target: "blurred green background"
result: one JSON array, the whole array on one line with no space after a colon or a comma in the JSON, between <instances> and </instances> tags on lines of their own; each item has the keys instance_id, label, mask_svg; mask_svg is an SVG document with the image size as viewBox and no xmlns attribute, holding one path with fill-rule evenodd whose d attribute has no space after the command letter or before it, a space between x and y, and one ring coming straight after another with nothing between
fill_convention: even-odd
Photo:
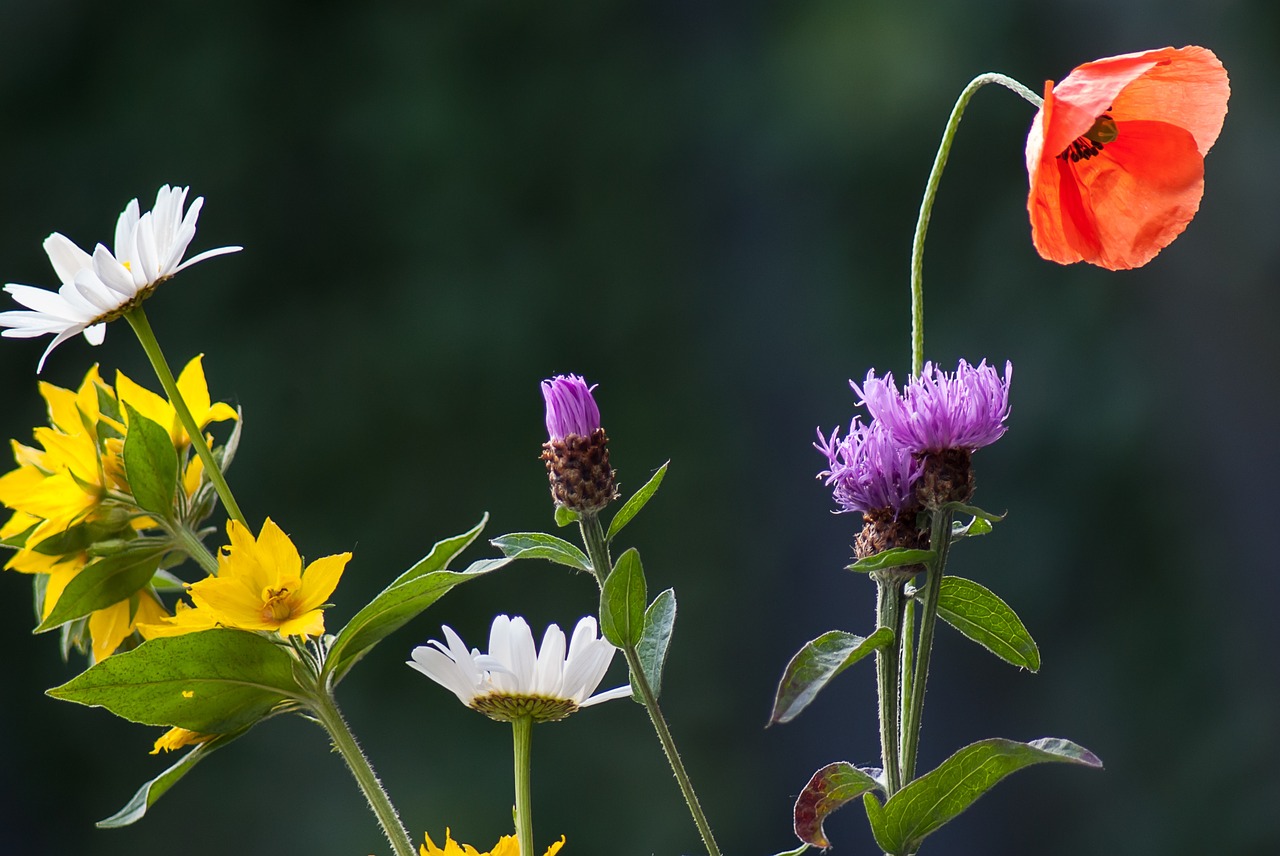
<instances>
[{"instance_id":1,"label":"blurred green background","mask_svg":"<svg viewBox=\"0 0 1280 856\"><path fill-rule=\"evenodd\" d=\"M355 551L328 618L334 628L435 542L492 515L488 534L553 527L542 463L541 378L572 371L594 381L624 492L671 459L666 486L624 538L642 550L652 592L675 585L681 608L663 703L726 853L763 855L791 847L790 806L811 772L834 759L870 763L878 755L870 664L851 669L793 724L763 730L778 675L799 645L832 627L867 633L874 617L871 585L843 571L856 525L815 481L814 428L848 424L854 399L846 381L868 369L907 371L907 259L918 199L952 100L975 73L1004 71L1036 89L1087 59L1170 44L1211 46L1229 68L1234 93L1222 138L1207 160L1207 196L1188 232L1142 271L1120 273L1041 262L1027 238L1023 145L1032 110L994 87L972 102L941 191L926 257L928 356L1014 361L1011 431L977 458L980 505L1011 512L996 534L955 551L953 571L981 580L1016 607L1043 649L1041 674L1018 673L947 629L940 631L920 759L927 767L976 738L1070 736L1106 760L1105 773L1047 767L1018 774L928 843L940 855L1280 853L1280 699L1277 559L1267 549L1276 516L1278 189L1280 7L1266 0L1092 0L1063 4L894 0L495 2L3 2L0 58L0 281L55 285L39 242L54 229L87 246L111 236L116 214L135 195L147 208L161 183L188 184L207 200L193 252L236 242L246 251L187 271L147 305L172 363L202 352L214 396L244 406L246 435L231 480L250 519L275 518L309 557ZM293 716L268 722L202 766L129 830L94 830L168 761L146 755L158 731L43 696L83 664L60 662L54 637L33 637L29 579L0 574L0 640L8 664L0 706L0 850L7 854L364 854L385 851L373 818L319 729ZM510 731L471 712L401 662L446 622L478 645L497 611L568 626L595 606L590 579L530 561L461 588L386 642L341 686L338 698L414 835L453 833L485 848L510 828ZM538 844L568 835L567 853L696 854L700 847L641 707L616 701L534 734ZM0 344L1 436L25 440L44 416L32 376L43 342ZM51 358L43 378L72 386L93 360L156 386L127 327L113 324L103 348L71 341ZM856 806L827 823L838 853L877 852Z\"/></svg>"}]
</instances>

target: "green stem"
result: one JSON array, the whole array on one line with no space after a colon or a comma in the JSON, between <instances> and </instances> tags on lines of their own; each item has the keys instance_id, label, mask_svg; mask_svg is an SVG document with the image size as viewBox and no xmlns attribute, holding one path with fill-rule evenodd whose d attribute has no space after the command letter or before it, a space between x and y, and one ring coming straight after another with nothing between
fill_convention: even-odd
<instances>
[{"instance_id":1,"label":"green stem","mask_svg":"<svg viewBox=\"0 0 1280 856\"><path fill-rule=\"evenodd\" d=\"M900 673L899 720L900 728L898 745L900 754L906 740L905 733L906 718L902 713L910 708L912 702L914 686L913 681L913 667L916 607L914 594L904 594L903 618L900 641ZM900 762L899 771L903 769Z\"/></svg>"},{"instance_id":2,"label":"green stem","mask_svg":"<svg viewBox=\"0 0 1280 856\"><path fill-rule=\"evenodd\" d=\"M896 568L882 576L877 576L877 627L890 629L895 637L890 645L877 651L877 666L881 751L885 777L887 796L892 797L901 787L899 748L900 710L899 687L899 641L902 631L905 581L895 577Z\"/></svg>"},{"instance_id":3,"label":"green stem","mask_svg":"<svg viewBox=\"0 0 1280 856\"><path fill-rule=\"evenodd\" d=\"M332 696L322 691L308 701L319 722L329 734L335 748L343 758L369 803L397 856L417 856L407 831L401 822L385 791L342 716Z\"/></svg>"},{"instance_id":4,"label":"green stem","mask_svg":"<svg viewBox=\"0 0 1280 856\"><path fill-rule=\"evenodd\" d=\"M922 609L918 642L910 703L904 713L902 758L903 783L909 783L914 777L928 672L938 608L938 595L949 550L952 515L951 511L935 511L932 515L930 544L935 552L935 559L926 567L926 581L921 593Z\"/></svg>"},{"instance_id":5,"label":"green stem","mask_svg":"<svg viewBox=\"0 0 1280 856\"><path fill-rule=\"evenodd\" d=\"M180 523L168 523L167 527L172 535L180 544L187 555L196 562L208 573L216 576L218 572L218 564L215 556L211 553L203 542L186 526Z\"/></svg>"},{"instance_id":6,"label":"green stem","mask_svg":"<svg viewBox=\"0 0 1280 856\"><path fill-rule=\"evenodd\" d=\"M178 388L169 366L146 316L141 303L124 315L137 336L159 380L192 444L230 517L244 525L249 525L234 498L222 472L216 461Z\"/></svg>"},{"instance_id":7,"label":"green stem","mask_svg":"<svg viewBox=\"0 0 1280 856\"><path fill-rule=\"evenodd\" d=\"M666 756L709 856L722 856L680 756L667 723L645 674L635 646L628 646L623 649L629 668L633 690L639 693ZM587 514L580 517L580 529L593 572L601 589L612 568L603 528L596 514Z\"/></svg>"},{"instance_id":8,"label":"green stem","mask_svg":"<svg viewBox=\"0 0 1280 856\"><path fill-rule=\"evenodd\" d=\"M960 120L969 101L977 90L990 83L996 83L1016 93L1038 108L1043 104L1041 98L1017 81L999 73L986 73L974 78L962 91L953 108L944 131L922 199L914 235L911 262L912 338L912 376L918 376L923 369L924 337L923 287L923 257L925 238L941 178Z\"/></svg>"},{"instance_id":9,"label":"green stem","mask_svg":"<svg viewBox=\"0 0 1280 856\"><path fill-rule=\"evenodd\" d=\"M534 850L533 841L531 771L531 739L533 724L533 717L525 715L512 720L513 732L516 818L517 834L520 856L533 856Z\"/></svg>"}]
</instances>

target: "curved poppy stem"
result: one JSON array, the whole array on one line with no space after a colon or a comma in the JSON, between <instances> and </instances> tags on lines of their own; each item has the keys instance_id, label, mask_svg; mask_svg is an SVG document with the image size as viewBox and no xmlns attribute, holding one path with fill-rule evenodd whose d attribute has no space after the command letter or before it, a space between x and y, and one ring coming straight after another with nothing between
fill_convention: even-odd
<instances>
[{"instance_id":1,"label":"curved poppy stem","mask_svg":"<svg viewBox=\"0 0 1280 856\"><path fill-rule=\"evenodd\" d=\"M912 376L918 376L923 369L924 337L923 296L923 256L925 237L938 188L960 120L969 101L977 90L990 83L996 83L1014 92L1038 108L1042 105L1042 99L1018 81L998 73L985 73L974 78L962 91L953 108L944 131L923 196L914 235L911 262L912 344Z\"/></svg>"}]
</instances>

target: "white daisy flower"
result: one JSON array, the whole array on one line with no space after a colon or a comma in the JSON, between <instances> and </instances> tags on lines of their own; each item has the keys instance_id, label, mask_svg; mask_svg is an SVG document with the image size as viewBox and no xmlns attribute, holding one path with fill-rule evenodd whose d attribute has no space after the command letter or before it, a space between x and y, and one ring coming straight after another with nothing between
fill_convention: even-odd
<instances>
[{"instance_id":1,"label":"white daisy flower","mask_svg":"<svg viewBox=\"0 0 1280 856\"><path fill-rule=\"evenodd\" d=\"M566 651L566 637L555 623L547 627L540 650L536 651L532 632L523 618L499 615L492 624L488 654L468 649L457 633L447 626L441 627L448 644L434 640L413 650L409 665L454 693L466 705L502 722L529 715L536 721L552 721L564 718L582 707L631 695L630 685L593 695L618 649L597 635L596 619L588 616L578 621Z\"/></svg>"},{"instance_id":2,"label":"white daisy flower","mask_svg":"<svg viewBox=\"0 0 1280 856\"><path fill-rule=\"evenodd\" d=\"M159 190L153 210L141 215L137 199L132 200L121 214L116 225L114 253L99 243L91 256L59 232L51 234L43 244L61 284L57 292L27 285L9 283L3 288L28 309L0 312L0 327L7 327L0 335L23 339L50 334L55 336L38 363L38 374L52 349L81 332L95 346L104 340L106 323L122 316L146 299L159 284L186 268L211 257L241 250L239 246L216 248L183 261L183 256L194 235L204 197L197 197L184 215L183 209L188 189L164 186Z\"/></svg>"}]
</instances>

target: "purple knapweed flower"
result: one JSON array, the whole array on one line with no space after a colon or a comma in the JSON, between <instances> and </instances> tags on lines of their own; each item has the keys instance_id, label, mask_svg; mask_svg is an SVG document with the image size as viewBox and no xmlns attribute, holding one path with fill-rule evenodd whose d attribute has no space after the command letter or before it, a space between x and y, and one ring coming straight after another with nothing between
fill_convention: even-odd
<instances>
[{"instance_id":1,"label":"purple knapweed flower","mask_svg":"<svg viewBox=\"0 0 1280 856\"><path fill-rule=\"evenodd\" d=\"M556 375L540 384L546 407L546 426L549 439L559 441L572 434L588 437L601 428L601 417L592 393L596 385L589 386L580 375Z\"/></svg>"},{"instance_id":2,"label":"purple knapweed flower","mask_svg":"<svg viewBox=\"0 0 1280 856\"><path fill-rule=\"evenodd\" d=\"M983 360L976 368L961 359L955 374L948 374L927 362L919 377L911 378L900 394L890 373L879 379L871 369L861 387L851 381L851 385L874 419L882 424L895 441L917 454L938 453L949 450L964 450L970 452L995 442L1008 430L1004 423L1010 412L1008 396L1013 365L1007 361L1003 379Z\"/></svg>"},{"instance_id":3,"label":"purple knapweed flower","mask_svg":"<svg viewBox=\"0 0 1280 856\"><path fill-rule=\"evenodd\" d=\"M907 449L896 443L878 421L865 426L855 417L845 438L838 438L838 427L828 439L820 430L814 447L827 457L829 468L817 474L833 491L834 498L844 512L859 512L865 514L889 511L896 517L915 503L915 483L921 475L922 462Z\"/></svg>"},{"instance_id":4,"label":"purple knapweed flower","mask_svg":"<svg viewBox=\"0 0 1280 856\"><path fill-rule=\"evenodd\" d=\"M595 387L589 386L580 375L559 375L540 383L546 406L546 426L549 439L543 446L541 458L545 462L553 498L556 504L582 515L595 514L618 496L615 471L611 470L607 436L601 425L601 417L592 393Z\"/></svg>"}]
</instances>

